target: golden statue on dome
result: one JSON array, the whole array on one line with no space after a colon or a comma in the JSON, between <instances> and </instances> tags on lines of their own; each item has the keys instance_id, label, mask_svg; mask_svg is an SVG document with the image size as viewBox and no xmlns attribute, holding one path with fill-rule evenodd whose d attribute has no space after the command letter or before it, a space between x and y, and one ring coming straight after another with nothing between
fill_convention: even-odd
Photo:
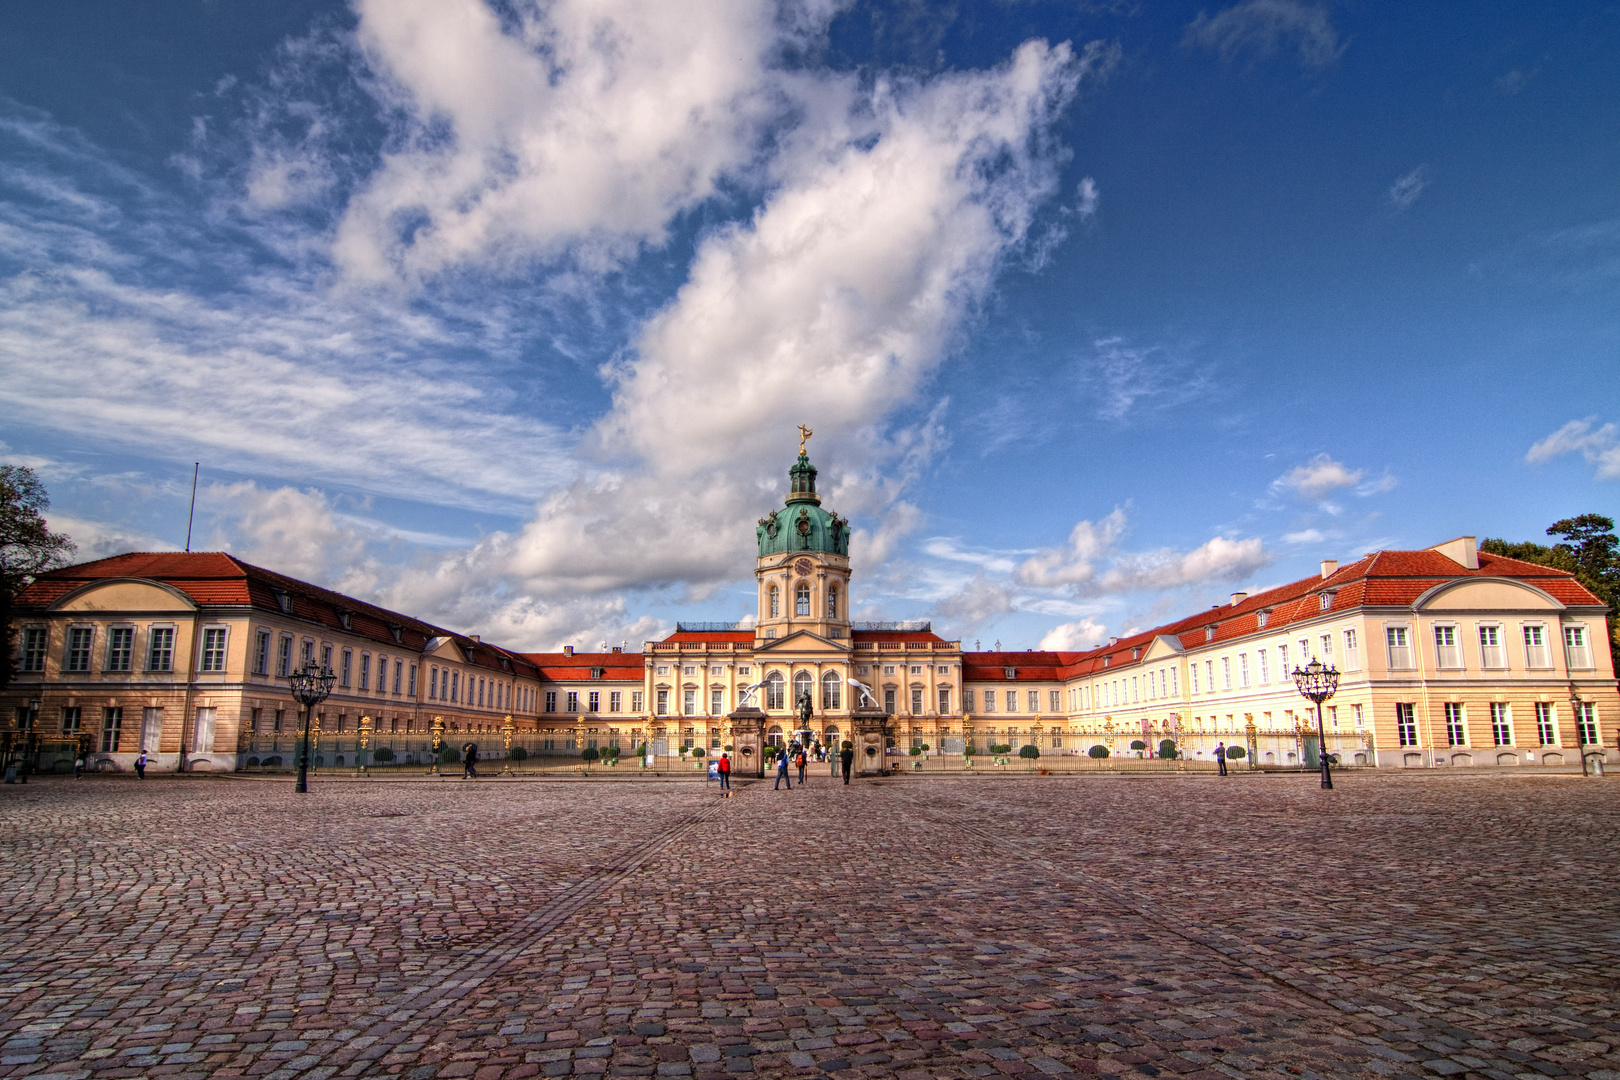
<instances>
[{"instance_id":1,"label":"golden statue on dome","mask_svg":"<svg viewBox=\"0 0 1620 1080\"><path fill-rule=\"evenodd\" d=\"M813 435L813 431L805 425L802 424L797 426L801 435L800 452L801 457L806 455L806 441Z\"/></svg>"}]
</instances>

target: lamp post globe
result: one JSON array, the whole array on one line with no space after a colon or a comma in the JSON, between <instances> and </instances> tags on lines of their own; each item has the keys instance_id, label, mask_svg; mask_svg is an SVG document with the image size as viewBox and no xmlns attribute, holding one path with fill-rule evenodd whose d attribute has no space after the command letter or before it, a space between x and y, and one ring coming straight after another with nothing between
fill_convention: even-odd
<instances>
[{"instance_id":1,"label":"lamp post globe","mask_svg":"<svg viewBox=\"0 0 1620 1080\"><path fill-rule=\"evenodd\" d=\"M290 674L289 687L293 697L301 703L304 709L304 719L300 735L297 777L295 789L296 793L308 793L307 778L310 730L313 708L329 697L336 677L330 668L318 667L312 662Z\"/></svg>"},{"instance_id":2,"label":"lamp post globe","mask_svg":"<svg viewBox=\"0 0 1620 1080\"><path fill-rule=\"evenodd\" d=\"M1325 733L1322 716L1322 703L1335 694L1340 674L1332 666L1324 666L1319 659L1313 659L1303 668L1296 667L1292 673L1298 692L1315 704L1318 732L1318 751L1321 779L1320 784L1323 789L1333 789L1329 757L1325 744Z\"/></svg>"}]
</instances>

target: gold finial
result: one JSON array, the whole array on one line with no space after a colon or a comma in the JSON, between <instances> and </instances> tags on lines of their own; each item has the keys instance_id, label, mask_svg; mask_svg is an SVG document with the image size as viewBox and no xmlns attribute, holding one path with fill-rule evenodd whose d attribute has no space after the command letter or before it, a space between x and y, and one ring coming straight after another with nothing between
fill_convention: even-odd
<instances>
[{"instance_id":1,"label":"gold finial","mask_svg":"<svg viewBox=\"0 0 1620 1080\"><path fill-rule=\"evenodd\" d=\"M797 427L801 435L800 450L800 456L806 456L806 441L813 435L813 431L805 425L802 424Z\"/></svg>"}]
</instances>

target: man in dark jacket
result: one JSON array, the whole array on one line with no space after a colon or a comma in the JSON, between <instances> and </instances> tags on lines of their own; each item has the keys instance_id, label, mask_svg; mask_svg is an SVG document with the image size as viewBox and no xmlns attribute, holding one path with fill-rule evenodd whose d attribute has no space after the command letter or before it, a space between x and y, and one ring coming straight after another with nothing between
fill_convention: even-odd
<instances>
[{"instance_id":1,"label":"man in dark jacket","mask_svg":"<svg viewBox=\"0 0 1620 1080\"><path fill-rule=\"evenodd\" d=\"M478 757L478 750L475 743L470 742L463 747L464 771L464 778L477 778L476 765Z\"/></svg>"},{"instance_id":2,"label":"man in dark jacket","mask_svg":"<svg viewBox=\"0 0 1620 1080\"><path fill-rule=\"evenodd\" d=\"M1228 774L1226 759L1226 751L1223 742L1218 742L1213 753L1219 769L1219 775L1224 776Z\"/></svg>"},{"instance_id":3,"label":"man in dark jacket","mask_svg":"<svg viewBox=\"0 0 1620 1080\"><path fill-rule=\"evenodd\" d=\"M852 744L846 743L840 755L840 759L844 784L849 785L855 753Z\"/></svg>"}]
</instances>

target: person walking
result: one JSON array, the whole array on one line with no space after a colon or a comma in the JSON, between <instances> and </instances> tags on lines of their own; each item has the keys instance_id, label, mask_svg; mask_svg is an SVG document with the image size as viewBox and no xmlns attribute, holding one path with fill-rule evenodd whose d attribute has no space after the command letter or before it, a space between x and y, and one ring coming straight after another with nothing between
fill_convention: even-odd
<instances>
[{"instance_id":1,"label":"person walking","mask_svg":"<svg viewBox=\"0 0 1620 1080\"><path fill-rule=\"evenodd\" d=\"M731 787L730 783L731 765L729 755L723 752L718 763L718 777L721 790L729 791Z\"/></svg>"},{"instance_id":2,"label":"person walking","mask_svg":"<svg viewBox=\"0 0 1620 1080\"><path fill-rule=\"evenodd\" d=\"M73 765L75 779L82 779L85 768L85 760L84 755L80 754L75 757Z\"/></svg>"},{"instance_id":3,"label":"person walking","mask_svg":"<svg viewBox=\"0 0 1620 1080\"><path fill-rule=\"evenodd\" d=\"M138 779L144 780L144 775L148 760L146 752L142 748L134 762L134 767L137 773Z\"/></svg>"},{"instance_id":4,"label":"person walking","mask_svg":"<svg viewBox=\"0 0 1620 1080\"><path fill-rule=\"evenodd\" d=\"M849 785L855 753L852 744L846 743L840 755L840 760L844 784Z\"/></svg>"},{"instance_id":5,"label":"person walking","mask_svg":"<svg viewBox=\"0 0 1620 1080\"><path fill-rule=\"evenodd\" d=\"M463 747L464 773L463 779L472 778L477 779L476 763L478 758L478 750L475 743L469 742Z\"/></svg>"},{"instance_id":6,"label":"person walking","mask_svg":"<svg viewBox=\"0 0 1620 1080\"><path fill-rule=\"evenodd\" d=\"M777 762L777 773L773 790L779 790L784 780L787 784L787 789L791 790L792 785L788 770L789 760L786 749L782 748L778 750Z\"/></svg>"},{"instance_id":7,"label":"person walking","mask_svg":"<svg viewBox=\"0 0 1620 1080\"><path fill-rule=\"evenodd\" d=\"M796 762L798 770L798 779L801 785L806 785L806 771L808 758L804 749L800 748L797 757Z\"/></svg>"},{"instance_id":8,"label":"person walking","mask_svg":"<svg viewBox=\"0 0 1620 1080\"><path fill-rule=\"evenodd\" d=\"M1214 752L1214 756L1218 765L1219 775L1224 776L1228 775L1228 771L1226 761L1226 751L1223 742L1218 742Z\"/></svg>"}]
</instances>

